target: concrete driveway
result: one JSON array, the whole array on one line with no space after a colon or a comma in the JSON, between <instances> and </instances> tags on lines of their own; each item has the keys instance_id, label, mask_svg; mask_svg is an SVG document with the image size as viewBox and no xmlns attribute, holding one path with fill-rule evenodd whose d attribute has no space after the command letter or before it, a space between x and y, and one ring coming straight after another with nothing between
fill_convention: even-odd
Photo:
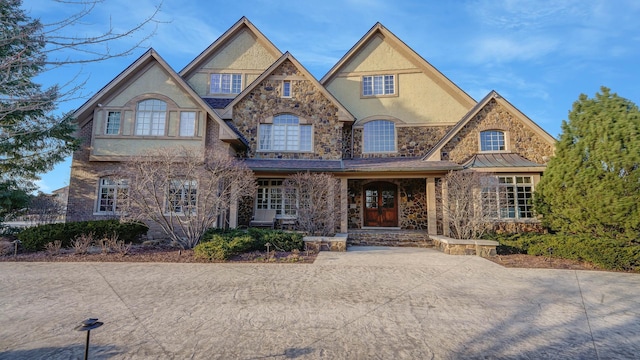
<instances>
[{"instance_id":1,"label":"concrete driveway","mask_svg":"<svg viewBox=\"0 0 640 360\"><path fill-rule=\"evenodd\" d=\"M449 256L430 249L354 247L345 253L321 253L314 264L180 264L144 263L0 263L0 359L67 359L83 357L85 334L72 330L81 321L90 317L98 317L105 325L91 332L91 359L425 359L495 358L614 359L640 359L640 275L587 271L508 269L474 256Z\"/></svg>"}]
</instances>

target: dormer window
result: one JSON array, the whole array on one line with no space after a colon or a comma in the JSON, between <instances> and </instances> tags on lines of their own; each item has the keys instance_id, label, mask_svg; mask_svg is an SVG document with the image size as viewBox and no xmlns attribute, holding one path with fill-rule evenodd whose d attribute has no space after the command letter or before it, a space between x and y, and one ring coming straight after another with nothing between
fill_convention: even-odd
<instances>
[{"instance_id":1,"label":"dormer window","mask_svg":"<svg viewBox=\"0 0 640 360\"><path fill-rule=\"evenodd\" d=\"M211 74L210 93L213 94L238 94L241 92L242 84L242 74L224 74L217 73Z\"/></svg>"},{"instance_id":2,"label":"dormer window","mask_svg":"<svg viewBox=\"0 0 640 360\"><path fill-rule=\"evenodd\" d=\"M491 130L487 131L480 132L480 150L489 152L490 151L502 151L506 150L505 141L505 134L503 131L495 130Z\"/></svg>"},{"instance_id":3,"label":"dormer window","mask_svg":"<svg viewBox=\"0 0 640 360\"><path fill-rule=\"evenodd\" d=\"M391 95L395 94L395 75L375 75L371 76L362 76L362 96L372 96Z\"/></svg>"},{"instance_id":4,"label":"dormer window","mask_svg":"<svg viewBox=\"0 0 640 360\"><path fill-rule=\"evenodd\" d=\"M146 100L140 101L137 106L136 118L135 135L143 136L147 135L156 136L165 136L165 130L167 107L167 103L161 100L155 99Z\"/></svg>"}]
</instances>

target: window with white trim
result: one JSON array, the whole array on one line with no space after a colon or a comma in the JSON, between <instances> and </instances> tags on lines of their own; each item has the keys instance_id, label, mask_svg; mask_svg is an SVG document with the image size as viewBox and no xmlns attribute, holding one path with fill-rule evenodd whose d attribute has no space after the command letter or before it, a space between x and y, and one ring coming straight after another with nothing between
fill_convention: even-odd
<instances>
[{"instance_id":1,"label":"window with white trim","mask_svg":"<svg viewBox=\"0 0 640 360\"><path fill-rule=\"evenodd\" d=\"M180 121L179 136L195 136L196 124L196 112L188 111L184 111L180 113Z\"/></svg>"},{"instance_id":2,"label":"window with white trim","mask_svg":"<svg viewBox=\"0 0 640 360\"><path fill-rule=\"evenodd\" d=\"M480 134L480 151L505 151L505 135L503 131L493 130L483 131Z\"/></svg>"},{"instance_id":3,"label":"window with white trim","mask_svg":"<svg viewBox=\"0 0 640 360\"><path fill-rule=\"evenodd\" d=\"M291 97L291 82L287 80L284 80L282 86L282 97Z\"/></svg>"},{"instance_id":4,"label":"window with white trim","mask_svg":"<svg viewBox=\"0 0 640 360\"><path fill-rule=\"evenodd\" d=\"M483 212L491 218L500 219L520 219L533 218L533 182L531 176L497 176L497 184L490 186L483 187Z\"/></svg>"},{"instance_id":5,"label":"window with white trim","mask_svg":"<svg viewBox=\"0 0 640 360\"><path fill-rule=\"evenodd\" d=\"M261 124L259 128L260 133L259 138L258 151L312 151L312 125L301 125L298 117L291 114L283 114L273 117L273 124Z\"/></svg>"},{"instance_id":6,"label":"window with white trim","mask_svg":"<svg viewBox=\"0 0 640 360\"><path fill-rule=\"evenodd\" d=\"M180 179L176 179L171 181L167 192L166 207L167 212L178 214L193 214L196 212L197 198L197 180Z\"/></svg>"},{"instance_id":7,"label":"window with white trim","mask_svg":"<svg viewBox=\"0 0 640 360\"><path fill-rule=\"evenodd\" d=\"M363 131L363 151L366 153L396 152L395 127L394 122L386 120L373 120L375 121L370 121L364 124Z\"/></svg>"},{"instance_id":8,"label":"window with white trim","mask_svg":"<svg viewBox=\"0 0 640 360\"><path fill-rule=\"evenodd\" d=\"M146 100L140 101L137 106L135 135L141 135L164 136L165 132L167 105L165 101L155 99Z\"/></svg>"},{"instance_id":9,"label":"window with white trim","mask_svg":"<svg viewBox=\"0 0 640 360\"><path fill-rule=\"evenodd\" d=\"M120 131L121 119L121 112L119 111L109 111L107 114L106 124L105 129L105 134L108 135L118 135Z\"/></svg>"},{"instance_id":10,"label":"window with white trim","mask_svg":"<svg viewBox=\"0 0 640 360\"><path fill-rule=\"evenodd\" d=\"M123 204L127 200L129 192L129 184L127 179L116 179L108 177L104 177L99 180L98 199L97 198L96 213L111 214L119 213Z\"/></svg>"},{"instance_id":11,"label":"window with white trim","mask_svg":"<svg viewBox=\"0 0 640 360\"><path fill-rule=\"evenodd\" d=\"M242 74L225 74L215 73L211 74L210 93L215 94L240 94L242 87Z\"/></svg>"},{"instance_id":12,"label":"window with white trim","mask_svg":"<svg viewBox=\"0 0 640 360\"><path fill-rule=\"evenodd\" d=\"M296 203L295 196L286 196L282 179L260 179L258 182L258 186L256 200L256 210L275 210L278 217L296 217Z\"/></svg>"},{"instance_id":13,"label":"window with white trim","mask_svg":"<svg viewBox=\"0 0 640 360\"><path fill-rule=\"evenodd\" d=\"M373 76L362 76L362 95L365 96L392 95L395 94L395 75L375 75Z\"/></svg>"}]
</instances>

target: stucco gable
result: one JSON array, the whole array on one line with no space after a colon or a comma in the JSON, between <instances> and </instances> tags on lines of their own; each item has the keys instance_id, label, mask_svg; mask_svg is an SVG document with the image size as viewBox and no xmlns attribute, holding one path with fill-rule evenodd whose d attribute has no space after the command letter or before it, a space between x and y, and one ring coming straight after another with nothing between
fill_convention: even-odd
<instances>
[{"instance_id":1,"label":"stucco gable","mask_svg":"<svg viewBox=\"0 0 640 360\"><path fill-rule=\"evenodd\" d=\"M460 164L467 161L475 154L479 152L479 132L486 130L501 130L506 132L508 146L507 151L517 154L529 160L539 164L545 163L547 158L553 155L556 140L539 126L495 91L491 91L458 122L423 158L428 161L450 160ZM446 156L442 156L443 152Z\"/></svg>"},{"instance_id":2,"label":"stucco gable","mask_svg":"<svg viewBox=\"0 0 640 360\"><path fill-rule=\"evenodd\" d=\"M455 84L380 23L376 23L323 77L319 82L328 88L334 78L340 74L355 72L367 73L373 71L388 70L394 70L398 71L410 69L416 69L422 72L444 90L459 103L467 108L471 107L476 103L473 99ZM377 61L381 56L387 59L383 67Z\"/></svg>"}]
</instances>

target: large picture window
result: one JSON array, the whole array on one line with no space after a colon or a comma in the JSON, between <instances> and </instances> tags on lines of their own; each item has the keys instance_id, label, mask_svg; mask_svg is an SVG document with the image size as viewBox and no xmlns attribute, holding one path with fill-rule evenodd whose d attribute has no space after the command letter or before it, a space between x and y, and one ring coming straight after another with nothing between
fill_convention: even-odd
<instances>
[{"instance_id":1,"label":"large picture window","mask_svg":"<svg viewBox=\"0 0 640 360\"><path fill-rule=\"evenodd\" d=\"M283 193L285 192L282 179L262 179L258 181L258 185L256 201L256 210L276 210L277 217L295 217L296 211L295 196L287 196Z\"/></svg>"},{"instance_id":2,"label":"large picture window","mask_svg":"<svg viewBox=\"0 0 640 360\"><path fill-rule=\"evenodd\" d=\"M165 135L165 130L167 106L166 102L156 99L150 99L138 102L136 117L135 135L139 135L144 136L144 135L161 136Z\"/></svg>"},{"instance_id":3,"label":"large picture window","mask_svg":"<svg viewBox=\"0 0 640 360\"><path fill-rule=\"evenodd\" d=\"M388 152L392 152L396 151L395 138L395 125L392 121L382 120L374 120L376 121L371 121L364 124L363 148L365 153Z\"/></svg>"},{"instance_id":4,"label":"large picture window","mask_svg":"<svg viewBox=\"0 0 640 360\"><path fill-rule=\"evenodd\" d=\"M533 185L531 176L498 176L496 185L488 186L483 188L483 210L487 216L497 219L521 219L533 217Z\"/></svg>"},{"instance_id":5,"label":"large picture window","mask_svg":"<svg viewBox=\"0 0 640 360\"><path fill-rule=\"evenodd\" d=\"M194 213L196 212L197 198L197 183L195 180L177 179L171 181L167 194L166 209L167 212L179 214Z\"/></svg>"},{"instance_id":6,"label":"large picture window","mask_svg":"<svg viewBox=\"0 0 640 360\"><path fill-rule=\"evenodd\" d=\"M260 133L258 147L259 151L312 151L312 125L300 125L298 116L287 114L275 116L272 124L261 124L259 129Z\"/></svg>"},{"instance_id":7,"label":"large picture window","mask_svg":"<svg viewBox=\"0 0 640 360\"><path fill-rule=\"evenodd\" d=\"M97 205L96 209L97 213L112 214L119 213L123 204L127 199L129 191L128 180L122 179L115 179L106 177L99 180L99 185Z\"/></svg>"},{"instance_id":8,"label":"large picture window","mask_svg":"<svg viewBox=\"0 0 640 360\"><path fill-rule=\"evenodd\" d=\"M362 92L363 96L391 95L395 94L395 75L376 75L374 76L362 76Z\"/></svg>"},{"instance_id":9,"label":"large picture window","mask_svg":"<svg viewBox=\"0 0 640 360\"><path fill-rule=\"evenodd\" d=\"M484 131L480 133L480 137L481 151L505 151L505 137L504 132L495 130L491 130L489 131Z\"/></svg>"},{"instance_id":10,"label":"large picture window","mask_svg":"<svg viewBox=\"0 0 640 360\"><path fill-rule=\"evenodd\" d=\"M242 84L242 74L221 74L217 73L215 74L211 74L210 92L213 94L237 94L241 92Z\"/></svg>"}]
</instances>

